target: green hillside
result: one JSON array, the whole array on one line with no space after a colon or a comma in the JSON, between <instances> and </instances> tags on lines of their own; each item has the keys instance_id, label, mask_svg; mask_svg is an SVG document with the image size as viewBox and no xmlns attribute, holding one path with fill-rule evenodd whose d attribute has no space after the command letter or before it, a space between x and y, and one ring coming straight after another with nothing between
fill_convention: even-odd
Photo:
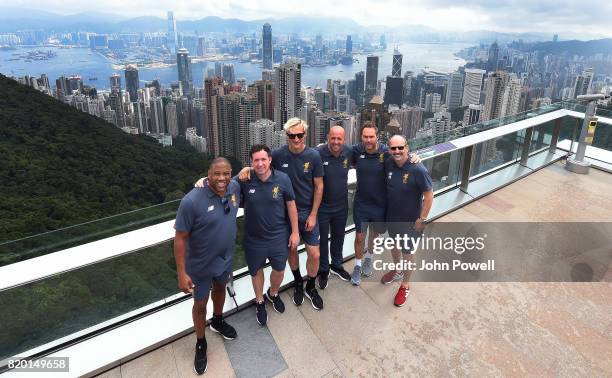
<instances>
[{"instance_id":1,"label":"green hillside","mask_svg":"<svg viewBox=\"0 0 612 378\"><path fill-rule=\"evenodd\" d=\"M152 138L142 135L130 135L99 118L91 116L48 96L0 75L0 218L0 242L24 237L180 198L208 168L208 158L191 148L184 139L175 139L173 147L164 147Z\"/></svg>"}]
</instances>

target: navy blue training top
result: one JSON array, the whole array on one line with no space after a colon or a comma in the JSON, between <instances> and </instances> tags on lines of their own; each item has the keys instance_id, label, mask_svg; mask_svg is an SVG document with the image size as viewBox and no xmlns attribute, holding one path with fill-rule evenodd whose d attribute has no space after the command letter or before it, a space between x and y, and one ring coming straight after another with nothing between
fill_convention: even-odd
<instances>
[{"instance_id":1,"label":"navy blue training top","mask_svg":"<svg viewBox=\"0 0 612 378\"><path fill-rule=\"evenodd\" d=\"M216 277L231 269L234 252L237 228L236 221L237 212L240 204L240 187L236 182L230 181L225 197L230 210L226 213L221 198L207 186L193 189L181 200L176 216L175 229L181 232L189 232L186 261L186 270L188 275L193 278L199 278Z\"/></svg>"},{"instance_id":2,"label":"navy blue training top","mask_svg":"<svg viewBox=\"0 0 612 378\"><path fill-rule=\"evenodd\" d=\"M348 187L347 183L348 177L348 172L351 168L352 156L352 148L345 145L339 156L335 157L329 149L328 144L316 147L321 157L324 171L324 192L319 212L323 212L330 213L346 209L348 205Z\"/></svg>"},{"instance_id":3,"label":"navy blue training top","mask_svg":"<svg viewBox=\"0 0 612 378\"><path fill-rule=\"evenodd\" d=\"M272 152L272 162L273 168L286 173L289 177L294 191L297 208L299 213L308 212L312 210L314 192L314 177L324 177L324 172L320 155L314 148L306 147L300 154L293 154L289 149L287 145L277 149Z\"/></svg>"},{"instance_id":4,"label":"navy blue training top","mask_svg":"<svg viewBox=\"0 0 612 378\"><path fill-rule=\"evenodd\" d=\"M357 188L355 198L355 202L363 205L385 208L387 203L386 193L385 170L385 161L390 155L386 145L379 144L378 151L372 154L366 153L365 149L362 142L353 146L352 156L357 178Z\"/></svg>"},{"instance_id":5,"label":"navy blue training top","mask_svg":"<svg viewBox=\"0 0 612 378\"><path fill-rule=\"evenodd\" d=\"M387 208L387 222L414 222L420 217L423 203L423 193L432 190L432 180L426 168L422 163L414 164L407 160L402 167L398 167L393 158L389 158L385 163L387 196L388 203Z\"/></svg>"},{"instance_id":6,"label":"navy blue training top","mask_svg":"<svg viewBox=\"0 0 612 378\"><path fill-rule=\"evenodd\" d=\"M245 224L244 246L259 248L287 248L290 231L290 223L287 213L286 202L294 200L295 196L289 177L284 173L273 169L269 178L263 183L253 171L251 177L250 181L239 181L244 201Z\"/></svg>"}]
</instances>

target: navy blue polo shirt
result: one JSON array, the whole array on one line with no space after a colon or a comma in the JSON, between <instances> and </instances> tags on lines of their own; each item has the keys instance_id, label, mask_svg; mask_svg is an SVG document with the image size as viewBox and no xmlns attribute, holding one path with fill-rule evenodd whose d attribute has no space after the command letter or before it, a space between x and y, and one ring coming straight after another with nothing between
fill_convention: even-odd
<instances>
[{"instance_id":1,"label":"navy blue polo shirt","mask_svg":"<svg viewBox=\"0 0 612 378\"><path fill-rule=\"evenodd\" d=\"M352 156L352 148L345 145L338 157L334 156L330 150L328 144L317 147L321 158L324 171L324 192L319 212L332 213L347 209L348 203L348 172L351 168Z\"/></svg>"},{"instance_id":2,"label":"navy blue polo shirt","mask_svg":"<svg viewBox=\"0 0 612 378\"><path fill-rule=\"evenodd\" d=\"M295 196L290 179L285 173L273 169L269 178L263 183L253 171L251 177L249 181L239 181L244 201L245 221L245 227L244 244L252 248L265 248L270 249L287 248L290 231L290 223L287 213L286 202L294 200Z\"/></svg>"},{"instance_id":3,"label":"navy blue polo shirt","mask_svg":"<svg viewBox=\"0 0 612 378\"><path fill-rule=\"evenodd\" d=\"M236 217L241 198L240 187L237 183L230 181L225 197L230 210L227 214L221 198L207 186L193 189L182 199L176 216L175 229L181 232L189 232L186 262L186 272L193 278L199 278L216 277L231 269L234 251L237 228Z\"/></svg>"},{"instance_id":4,"label":"navy blue polo shirt","mask_svg":"<svg viewBox=\"0 0 612 378\"><path fill-rule=\"evenodd\" d=\"M294 189L296 205L299 213L309 212L312 210L314 191L314 177L324 177L324 172L320 155L316 149L307 146L301 153L297 154L292 153L287 145L273 151L272 156L272 163L274 168L287 174Z\"/></svg>"},{"instance_id":5,"label":"navy blue polo shirt","mask_svg":"<svg viewBox=\"0 0 612 378\"><path fill-rule=\"evenodd\" d=\"M362 143L353 146L352 156L357 178L357 188L354 202L362 205L379 207L385 209L387 202L386 193L385 170L385 161L390 156L386 145L379 144L378 151L372 154L367 153Z\"/></svg>"},{"instance_id":6,"label":"navy blue polo shirt","mask_svg":"<svg viewBox=\"0 0 612 378\"><path fill-rule=\"evenodd\" d=\"M426 168L422 163L414 164L407 160L402 167L398 167L391 157L385 162L387 197L388 202L387 211L387 222L415 222L421 215L423 193L432 190L432 180Z\"/></svg>"}]
</instances>

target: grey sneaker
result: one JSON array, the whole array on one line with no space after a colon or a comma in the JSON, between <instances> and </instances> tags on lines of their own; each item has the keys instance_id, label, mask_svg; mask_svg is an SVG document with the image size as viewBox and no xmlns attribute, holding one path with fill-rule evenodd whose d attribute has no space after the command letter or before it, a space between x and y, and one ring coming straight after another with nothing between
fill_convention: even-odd
<instances>
[{"instance_id":1,"label":"grey sneaker","mask_svg":"<svg viewBox=\"0 0 612 378\"><path fill-rule=\"evenodd\" d=\"M365 277L368 277L372 275L373 271L373 263L371 258L366 257L363 261L362 272L361 274Z\"/></svg>"},{"instance_id":2,"label":"grey sneaker","mask_svg":"<svg viewBox=\"0 0 612 378\"><path fill-rule=\"evenodd\" d=\"M356 286L360 285L362 272L361 266L355 265L353 272L351 276L351 283Z\"/></svg>"}]
</instances>

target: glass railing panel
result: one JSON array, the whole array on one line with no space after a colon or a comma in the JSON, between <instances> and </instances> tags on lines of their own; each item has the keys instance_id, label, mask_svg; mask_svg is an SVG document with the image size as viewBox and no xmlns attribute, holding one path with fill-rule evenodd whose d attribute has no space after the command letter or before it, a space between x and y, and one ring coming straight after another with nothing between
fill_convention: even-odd
<instances>
[{"instance_id":1,"label":"glass railing panel","mask_svg":"<svg viewBox=\"0 0 612 378\"><path fill-rule=\"evenodd\" d=\"M593 139L592 146L598 148L603 149L608 151L612 151L612 125L602 124L604 123L598 123L595 132Z\"/></svg>"},{"instance_id":2,"label":"glass railing panel","mask_svg":"<svg viewBox=\"0 0 612 378\"><path fill-rule=\"evenodd\" d=\"M470 177L477 175L495 168L509 162L516 160L520 155L520 150L522 143L524 133L518 132L510 134L481 143L474 146L471 172Z\"/></svg>"},{"instance_id":3,"label":"glass railing panel","mask_svg":"<svg viewBox=\"0 0 612 378\"><path fill-rule=\"evenodd\" d=\"M21 356L23 352L86 329L163 299L177 293L177 281L172 248L174 242L170 240L135 252L32 283L0 292L0 340L0 360L8 357Z\"/></svg>"},{"instance_id":4,"label":"glass railing panel","mask_svg":"<svg viewBox=\"0 0 612 378\"><path fill-rule=\"evenodd\" d=\"M551 121L541 125L534 127L533 132L532 139L529 148L530 153L550 146L552 139L553 130L555 125L555 121Z\"/></svg>"},{"instance_id":5,"label":"glass railing panel","mask_svg":"<svg viewBox=\"0 0 612 378\"><path fill-rule=\"evenodd\" d=\"M457 186L460 179L461 164L463 152L463 150L458 150L445 154L436 156L424 160L423 163L428 170L432 179L433 190L436 191L440 189L455 186Z\"/></svg>"},{"instance_id":6,"label":"glass railing panel","mask_svg":"<svg viewBox=\"0 0 612 378\"><path fill-rule=\"evenodd\" d=\"M176 200L165 203L100 219L95 221L80 224L36 235L15 240L0 242L0 266L2 266L92 242L164 222L175 218L180 201Z\"/></svg>"}]
</instances>

